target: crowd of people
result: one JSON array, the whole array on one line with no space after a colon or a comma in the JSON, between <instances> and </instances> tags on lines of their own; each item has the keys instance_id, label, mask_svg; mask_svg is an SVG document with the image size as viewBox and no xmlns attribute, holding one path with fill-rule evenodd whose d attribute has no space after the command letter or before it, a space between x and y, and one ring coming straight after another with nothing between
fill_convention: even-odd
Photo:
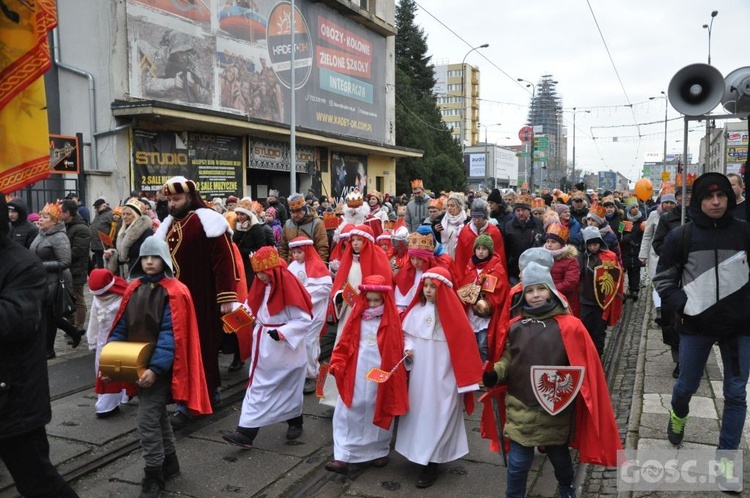
<instances>
[{"instance_id":1,"label":"crowd of people","mask_svg":"<svg viewBox=\"0 0 750 498\"><path fill-rule=\"evenodd\" d=\"M750 300L746 252L750 242L745 216L742 178L711 173L686 179L688 225L681 226L682 177L675 185L665 184L656 198L639 198L629 191L587 193L581 185L567 193L556 191L428 192L420 179L411 181L411 197L353 191L341 201L294 192L285 199L272 189L263 204L248 197L204 200L193 181L183 177L170 178L154 200L134 195L113 208L102 197L93 203L94 219L74 195L62 202L46 204L35 221L21 198L7 200L7 238L35 254L47 279L40 322L50 360L58 327L76 348L84 335L98 359L102 348L111 341L145 341L156 345L148 370L132 385L97 375L97 418L111 417L135 393L140 397L137 421L145 462L142 497L160 496L165 480L180 473L173 433L221 404L218 354L234 354L230 372L248 366L249 383L236 430L222 433L227 442L249 450L264 425L287 423L287 440L303 437L303 395L315 393L322 403L335 407L333 420L334 458L325 468L346 475L353 466L387 466L395 418L400 418L394 450L422 467L415 486L426 489L438 479L439 465L465 456L470 451L463 416L481 402L481 433L493 450L508 454L507 496L523 496L535 447L548 453L563 497L575 496L570 446L578 449L580 461L615 467L620 441L601 364L608 327L618 324L625 300L639 300L642 266L654 282L655 316L675 361L675 387L667 433L672 444L682 442L692 396L698 385L709 348L717 341L725 358L725 410L719 449L737 449L746 410L743 386L747 381L750 355L736 354L747 349L743 302ZM76 304L72 313L59 314L59 289L69 288ZM86 331L84 291L87 282L94 301ZM700 288L717 271L710 296ZM712 247L721 248L719 262L705 253ZM178 403L173 415L166 414L170 398ZM321 354L321 343L330 345L333 352Z\"/></svg>"}]
</instances>

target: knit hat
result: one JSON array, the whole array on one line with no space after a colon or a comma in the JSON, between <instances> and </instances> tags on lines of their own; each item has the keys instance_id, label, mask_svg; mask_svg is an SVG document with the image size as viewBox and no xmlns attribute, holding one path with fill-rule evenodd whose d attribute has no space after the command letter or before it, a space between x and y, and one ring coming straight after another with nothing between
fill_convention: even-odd
<instances>
[{"instance_id":1,"label":"knit hat","mask_svg":"<svg viewBox=\"0 0 750 498\"><path fill-rule=\"evenodd\" d=\"M473 201L471 208L471 213L470 213L472 217L476 216L480 216L485 218L489 218L489 207L486 201L480 198L478 198Z\"/></svg>"},{"instance_id":2,"label":"knit hat","mask_svg":"<svg viewBox=\"0 0 750 498\"><path fill-rule=\"evenodd\" d=\"M695 208L700 209L700 204L703 199L718 191L722 192L728 197L727 208L727 213L733 211L736 207L736 199L730 181L725 175L715 172L709 172L698 177L693 183L692 188L691 209Z\"/></svg>"},{"instance_id":3,"label":"knit hat","mask_svg":"<svg viewBox=\"0 0 750 498\"><path fill-rule=\"evenodd\" d=\"M40 218L38 213L30 213L27 218L27 222L28 221L32 223L37 222L39 219Z\"/></svg>"},{"instance_id":4,"label":"knit hat","mask_svg":"<svg viewBox=\"0 0 750 498\"><path fill-rule=\"evenodd\" d=\"M526 289L530 286L541 284L548 288L557 298L559 300L563 307L568 308L568 304L566 300L558 291L553 281L550 270L546 267L535 262L531 262L523 269L521 276L521 280L525 296Z\"/></svg>"},{"instance_id":5,"label":"knit hat","mask_svg":"<svg viewBox=\"0 0 750 498\"><path fill-rule=\"evenodd\" d=\"M669 202L676 204L678 203L674 194L664 194L661 198L660 203Z\"/></svg>"},{"instance_id":6,"label":"knit hat","mask_svg":"<svg viewBox=\"0 0 750 498\"><path fill-rule=\"evenodd\" d=\"M530 263L534 262L550 269L554 266L554 258L550 252L542 247L534 247L526 250L520 255L518 264L521 271Z\"/></svg>"},{"instance_id":7,"label":"knit hat","mask_svg":"<svg viewBox=\"0 0 750 498\"><path fill-rule=\"evenodd\" d=\"M226 202L227 204L231 203L235 203L235 205L238 201L238 200L236 196L231 195L227 198Z\"/></svg>"},{"instance_id":8,"label":"knit hat","mask_svg":"<svg viewBox=\"0 0 750 498\"><path fill-rule=\"evenodd\" d=\"M101 295L109 291L119 295L124 295L126 289L128 284L123 278L116 276L108 269L93 269L89 276L88 282L90 293L95 296Z\"/></svg>"},{"instance_id":9,"label":"knit hat","mask_svg":"<svg viewBox=\"0 0 750 498\"><path fill-rule=\"evenodd\" d=\"M503 200L501 192L497 189L493 189L487 198L487 201L494 202L498 204L502 204Z\"/></svg>"},{"instance_id":10,"label":"knit hat","mask_svg":"<svg viewBox=\"0 0 750 498\"><path fill-rule=\"evenodd\" d=\"M99 198L93 203L93 207L96 208L100 207L101 205L106 204L106 200L103 198Z\"/></svg>"},{"instance_id":11,"label":"knit hat","mask_svg":"<svg viewBox=\"0 0 750 498\"><path fill-rule=\"evenodd\" d=\"M607 250L607 245L604 241L602 237L599 229L595 227L590 226L582 228L582 235L584 240L584 244L588 244L590 242L600 242L602 248Z\"/></svg>"},{"instance_id":12,"label":"knit hat","mask_svg":"<svg viewBox=\"0 0 750 498\"><path fill-rule=\"evenodd\" d=\"M555 211L559 214L558 215L570 210L570 206L561 202L557 202L554 206Z\"/></svg>"},{"instance_id":13,"label":"knit hat","mask_svg":"<svg viewBox=\"0 0 750 498\"><path fill-rule=\"evenodd\" d=\"M477 249L477 246L482 246L488 249L491 255L494 254L494 243L491 237L487 234L482 234L477 237L473 245L473 249Z\"/></svg>"},{"instance_id":14,"label":"knit hat","mask_svg":"<svg viewBox=\"0 0 750 498\"><path fill-rule=\"evenodd\" d=\"M139 258L130 270L130 280L145 276L141 263L141 259L146 256L159 256L165 263L164 273L169 278L173 278L173 265L168 246L166 241L155 236L150 236L144 240L140 248L139 254Z\"/></svg>"},{"instance_id":15,"label":"knit hat","mask_svg":"<svg viewBox=\"0 0 750 498\"><path fill-rule=\"evenodd\" d=\"M265 211L266 215L273 217L271 218L276 218L277 213L275 208L271 207L267 207Z\"/></svg>"}]
</instances>

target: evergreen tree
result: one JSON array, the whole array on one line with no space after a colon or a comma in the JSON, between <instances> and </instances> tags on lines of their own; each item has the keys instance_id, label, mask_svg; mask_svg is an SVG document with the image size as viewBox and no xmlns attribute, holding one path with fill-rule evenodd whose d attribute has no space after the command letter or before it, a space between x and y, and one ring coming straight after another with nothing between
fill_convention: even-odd
<instances>
[{"instance_id":1,"label":"evergreen tree","mask_svg":"<svg viewBox=\"0 0 750 498\"><path fill-rule=\"evenodd\" d=\"M396 25L398 32L395 45L396 57L396 145L424 150L424 157L397 159L397 193L410 192L410 179L422 178L426 188L434 191L445 190L464 190L466 183L466 172L462 161L460 145L455 141L441 117L433 91L435 84L434 67L431 63L431 57L427 55L427 41L423 30L414 23L416 5L413 0L401 0L396 11Z\"/></svg>"}]
</instances>

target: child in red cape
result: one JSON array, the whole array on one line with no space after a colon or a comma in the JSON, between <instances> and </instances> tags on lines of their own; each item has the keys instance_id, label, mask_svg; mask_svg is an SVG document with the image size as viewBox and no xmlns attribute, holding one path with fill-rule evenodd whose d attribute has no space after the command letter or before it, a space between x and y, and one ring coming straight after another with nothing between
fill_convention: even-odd
<instances>
[{"instance_id":1,"label":"child in red cape","mask_svg":"<svg viewBox=\"0 0 750 498\"><path fill-rule=\"evenodd\" d=\"M544 445L555 470L561 497L575 497L573 485L574 472L568 444L578 449L581 462L610 466L617 466L617 450L622 448L610 401L606 381L596 349L581 321L570 314L567 303L554 286L549 269L532 261L522 271L523 296L521 317L512 319L503 354L492 370L483 375L484 384L489 387L508 380L506 403L507 420L503 434L511 440L508 464L507 497L525 497L527 476L533 459L535 446ZM567 400L552 399L544 388L550 381L556 385L565 380L571 387Z\"/></svg>"}]
</instances>

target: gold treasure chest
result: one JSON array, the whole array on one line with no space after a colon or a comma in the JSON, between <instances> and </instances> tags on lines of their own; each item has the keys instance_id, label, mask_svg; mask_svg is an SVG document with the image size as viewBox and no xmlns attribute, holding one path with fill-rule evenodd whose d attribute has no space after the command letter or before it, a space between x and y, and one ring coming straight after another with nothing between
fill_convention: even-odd
<instances>
[{"instance_id":1,"label":"gold treasure chest","mask_svg":"<svg viewBox=\"0 0 750 498\"><path fill-rule=\"evenodd\" d=\"M114 341L106 344L102 349L99 364L99 369L102 377L108 377L114 381L136 382L148 367L156 344L149 342L138 342Z\"/></svg>"}]
</instances>

